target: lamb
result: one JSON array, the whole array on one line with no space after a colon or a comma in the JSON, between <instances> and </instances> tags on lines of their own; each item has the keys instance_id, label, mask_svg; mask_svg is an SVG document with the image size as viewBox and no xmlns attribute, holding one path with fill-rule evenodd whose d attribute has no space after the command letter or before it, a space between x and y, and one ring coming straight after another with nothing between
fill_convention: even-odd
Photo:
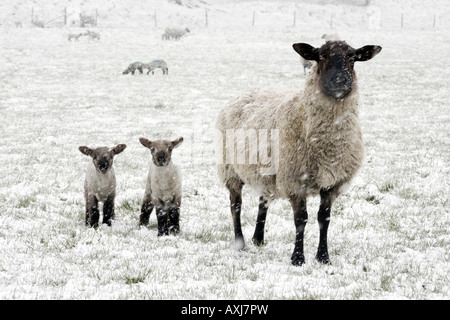
<instances>
[{"instance_id":1,"label":"lamb","mask_svg":"<svg viewBox=\"0 0 450 320\"><path fill-rule=\"evenodd\" d=\"M72 33L69 33L68 37L68 41L72 41L70 40L75 39L75 41L78 41L79 39L83 34L81 33L76 34Z\"/></svg>"},{"instance_id":2,"label":"lamb","mask_svg":"<svg viewBox=\"0 0 450 320\"><path fill-rule=\"evenodd\" d=\"M158 224L158 236L179 233L180 229L179 223L181 199L182 195L181 184L181 175L179 167L171 161L172 150L182 144L183 136L173 141L164 140L150 141L145 138L139 138L141 144L151 150L152 160L148 174L145 192L141 208L140 225L144 225L148 224L151 212L155 206Z\"/></svg>"},{"instance_id":3,"label":"lamb","mask_svg":"<svg viewBox=\"0 0 450 320\"><path fill-rule=\"evenodd\" d=\"M362 164L364 147L358 117L358 88L354 65L354 61L368 61L381 51L381 46L369 45L356 50L343 41L328 41L318 49L304 43L297 43L293 45L294 50L305 59L316 62L306 77L304 92L297 93L293 92L284 93L279 90L253 90L232 101L219 113L216 123L218 137L217 142L218 160L217 167L219 176L230 193L230 204L235 236L235 245L237 249L245 249L245 244L240 221L243 185L248 184L258 191L260 195L259 208L253 240L255 245L263 245L265 220L270 201L277 198L288 199L292 207L296 231L295 247L291 259L292 265L299 266L305 263L303 248L304 231L308 217L306 204L308 196L320 195L321 199L318 214L320 234L316 259L322 263L329 263L327 240L327 232L330 221L331 206L336 198L344 191ZM259 140L257 134L246 134L249 142L245 147L243 155L252 154L257 156L257 161L237 161L238 154L234 153L235 141L230 139L239 130L249 133L259 131ZM270 131L270 144L263 140ZM267 149L269 160L263 158ZM237 142L246 141L245 136ZM256 152L254 146L260 147Z\"/></svg>"},{"instance_id":4,"label":"lamb","mask_svg":"<svg viewBox=\"0 0 450 320\"><path fill-rule=\"evenodd\" d=\"M163 34L162 35L162 39L165 40L169 40L173 38L173 39L178 40L185 35L185 34L190 32L191 31L187 28L181 29L183 28L169 27L165 29L165 33Z\"/></svg>"},{"instance_id":5,"label":"lamb","mask_svg":"<svg viewBox=\"0 0 450 320\"><path fill-rule=\"evenodd\" d=\"M92 40L100 40L100 34L98 32L87 30L85 34L84 32L84 35L89 37Z\"/></svg>"},{"instance_id":6,"label":"lamb","mask_svg":"<svg viewBox=\"0 0 450 320\"><path fill-rule=\"evenodd\" d=\"M143 72L144 64L138 61L136 61L132 63L123 71L123 74L127 74L131 72L131 73L133 76L136 70L137 70L142 74Z\"/></svg>"},{"instance_id":7,"label":"lamb","mask_svg":"<svg viewBox=\"0 0 450 320\"><path fill-rule=\"evenodd\" d=\"M168 68L167 64L164 60L160 59L156 60L154 60L151 62L146 64L142 64L142 68L144 69L148 69L147 75L148 74L149 74L151 71L153 75L156 68L161 68L163 73L163 75L168 75Z\"/></svg>"},{"instance_id":8,"label":"lamb","mask_svg":"<svg viewBox=\"0 0 450 320\"><path fill-rule=\"evenodd\" d=\"M87 168L84 186L84 192L86 207L86 214L85 223L97 229L99 220L99 215L98 202L103 202L103 222L110 226L115 215L114 210L114 205L116 184L116 180L113 165L113 159L115 155L119 154L126 148L126 144L120 144L112 148L102 147L94 149L84 146L79 147L80 152L91 157L93 161L89 163Z\"/></svg>"}]
</instances>

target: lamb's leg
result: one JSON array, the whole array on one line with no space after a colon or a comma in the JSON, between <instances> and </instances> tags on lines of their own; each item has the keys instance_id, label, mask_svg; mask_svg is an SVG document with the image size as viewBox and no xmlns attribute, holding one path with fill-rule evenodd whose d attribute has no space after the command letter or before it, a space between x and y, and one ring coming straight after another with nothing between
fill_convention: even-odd
<instances>
[{"instance_id":1,"label":"lamb's leg","mask_svg":"<svg viewBox=\"0 0 450 320\"><path fill-rule=\"evenodd\" d=\"M105 223L109 226L111 226L111 223L114 218L114 213L115 215L114 208L115 192L113 192L113 193L109 195L107 199L104 203L103 210L103 223Z\"/></svg>"},{"instance_id":2,"label":"lamb's leg","mask_svg":"<svg viewBox=\"0 0 450 320\"><path fill-rule=\"evenodd\" d=\"M307 221L308 217L306 203L306 196L304 197L298 195L290 198L291 205L293 209L295 226L296 228L296 237L294 251L291 258L291 263L296 266L302 265L305 261L303 247L304 235L304 231Z\"/></svg>"},{"instance_id":3,"label":"lamb's leg","mask_svg":"<svg viewBox=\"0 0 450 320\"><path fill-rule=\"evenodd\" d=\"M326 264L330 263L327 247L327 233L330 220L330 215L333 198L333 194L334 188L330 189L320 191L321 200L318 213L318 220L320 233L319 244L317 253L316 258L319 262Z\"/></svg>"},{"instance_id":4,"label":"lamb's leg","mask_svg":"<svg viewBox=\"0 0 450 320\"><path fill-rule=\"evenodd\" d=\"M154 207L154 206L151 200L151 196L149 195L145 195L143 201L141 208L140 223L140 225L147 225L149 221L150 215Z\"/></svg>"},{"instance_id":5,"label":"lamb's leg","mask_svg":"<svg viewBox=\"0 0 450 320\"><path fill-rule=\"evenodd\" d=\"M156 210L158 225L158 236L168 235L168 223L167 225L168 220L167 215L167 211L165 210L161 207L157 207Z\"/></svg>"},{"instance_id":6,"label":"lamb's leg","mask_svg":"<svg viewBox=\"0 0 450 320\"><path fill-rule=\"evenodd\" d=\"M243 250L245 247L245 243L241 227L241 220L240 220L242 200L242 188L244 184L240 179L236 178L232 178L225 184L229 190L230 194L230 204L234 227L235 237L235 246L237 250Z\"/></svg>"},{"instance_id":7,"label":"lamb's leg","mask_svg":"<svg viewBox=\"0 0 450 320\"><path fill-rule=\"evenodd\" d=\"M174 206L169 209L169 224L168 229L171 234L178 234L180 230L179 223L180 211L180 207L178 206Z\"/></svg>"},{"instance_id":8,"label":"lamb's leg","mask_svg":"<svg viewBox=\"0 0 450 320\"><path fill-rule=\"evenodd\" d=\"M267 204L268 202L261 196L259 199L259 208L258 213L255 230L252 240L255 245L262 245L264 242L264 229L267 212L268 208Z\"/></svg>"},{"instance_id":9,"label":"lamb's leg","mask_svg":"<svg viewBox=\"0 0 450 320\"><path fill-rule=\"evenodd\" d=\"M99 217L98 202L97 198L93 195L89 195L91 196L88 196L88 205L87 203L89 214L89 223L91 227L97 228L98 226Z\"/></svg>"},{"instance_id":10,"label":"lamb's leg","mask_svg":"<svg viewBox=\"0 0 450 320\"><path fill-rule=\"evenodd\" d=\"M143 70L140 66L138 69L141 75L142 73L143 75Z\"/></svg>"}]
</instances>

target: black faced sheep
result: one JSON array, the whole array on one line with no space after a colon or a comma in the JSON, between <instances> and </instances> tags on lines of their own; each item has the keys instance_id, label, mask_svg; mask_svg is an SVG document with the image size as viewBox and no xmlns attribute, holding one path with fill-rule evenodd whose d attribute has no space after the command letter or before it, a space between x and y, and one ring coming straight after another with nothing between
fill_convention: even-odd
<instances>
[{"instance_id":1,"label":"black faced sheep","mask_svg":"<svg viewBox=\"0 0 450 320\"><path fill-rule=\"evenodd\" d=\"M218 174L230 193L231 212L234 224L235 244L238 249L243 249L245 244L240 221L243 185L248 184L258 191L260 196L260 205L253 240L256 245L263 244L266 215L270 200L277 198L289 199L293 210L296 233L295 247L291 259L293 265L302 265L305 261L303 249L304 229L308 218L306 201L308 196L319 195L321 199L318 215L320 235L316 259L323 263L329 263L327 244L327 232L330 220L330 213L333 202L345 188L361 166L363 159L363 141L358 116L358 88L354 65L355 61L368 61L381 51L381 46L369 45L356 50L343 41L328 41L318 49L302 42L293 45L294 50L305 59L316 62L312 70L307 76L303 92L280 92L280 90L254 90L244 94L232 101L219 113L216 124L219 136L217 140L218 160ZM271 132L271 142L267 143L264 139L265 134L260 135L254 134L248 135L249 142L244 154L252 154L252 146L263 147L257 150L258 162L244 163L235 160L241 155L235 153L235 141L229 138L237 130L261 132ZM265 153L269 145L270 163L261 160L261 155Z\"/></svg>"}]
</instances>

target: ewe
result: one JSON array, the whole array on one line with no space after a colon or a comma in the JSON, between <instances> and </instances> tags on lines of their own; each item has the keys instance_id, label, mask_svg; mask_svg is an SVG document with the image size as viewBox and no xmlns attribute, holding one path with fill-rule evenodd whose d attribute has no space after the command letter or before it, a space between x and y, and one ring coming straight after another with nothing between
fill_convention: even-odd
<instances>
[{"instance_id":1,"label":"ewe","mask_svg":"<svg viewBox=\"0 0 450 320\"><path fill-rule=\"evenodd\" d=\"M293 44L294 50L305 59L315 61L312 71L306 77L304 92L285 93L275 90L253 90L230 102L218 115L216 127L222 138L217 141L217 150L222 152L217 165L219 176L229 191L230 195L231 210L234 226L236 249L243 249L245 244L240 221L243 185L247 184L255 188L260 194L260 203L253 240L256 245L262 244L264 239L264 225L270 200L277 198L289 199L292 207L296 231L295 247L291 259L293 265L302 265L305 261L303 249L304 229L308 218L306 201L308 196L320 195L321 199L318 215L320 235L316 259L323 263L329 263L327 244L327 234L332 203L344 190L362 164L363 156L363 142L358 117L358 88L354 65L355 61L368 61L381 51L381 46L368 45L358 49L353 48L343 41L329 41L318 49L304 43ZM249 142L245 147L244 155L255 153L257 147L257 161L245 163L235 160L242 155L234 153L235 141L228 138L238 131L259 132L259 142L256 134L247 134ZM270 166L261 158L267 151L270 155ZM270 130L272 143L264 143L264 138Z\"/></svg>"}]
</instances>

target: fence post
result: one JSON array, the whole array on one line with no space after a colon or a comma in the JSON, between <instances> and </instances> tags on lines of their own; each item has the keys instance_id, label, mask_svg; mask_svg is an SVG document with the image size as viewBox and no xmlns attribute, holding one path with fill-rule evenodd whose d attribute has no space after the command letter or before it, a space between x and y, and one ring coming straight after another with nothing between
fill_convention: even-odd
<instances>
[{"instance_id":1,"label":"fence post","mask_svg":"<svg viewBox=\"0 0 450 320\"><path fill-rule=\"evenodd\" d=\"M334 27L333 26L333 14L332 12L330 19L330 28Z\"/></svg>"},{"instance_id":2,"label":"fence post","mask_svg":"<svg viewBox=\"0 0 450 320\"><path fill-rule=\"evenodd\" d=\"M435 28L436 22L436 14L434 14L433 19L433 28Z\"/></svg>"},{"instance_id":3,"label":"fence post","mask_svg":"<svg viewBox=\"0 0 450 320\"><path fill-rule=\"evenodd\" d=\"M31 14L31 22L33 26L34 23L34 7L32 7Z\"/></svg>"},{"instance_id":4,"label":"fence post","mask_svg":"<svg viewBox=\"0 0 450 320\"><path fill-rule=\"evenodd\" d=\"M294 11L293 24L294 28L296 25L296 11Z\"/></svg>"},{"instance_id":5,"label":"fence post","mask_svg":"<svg viewBox=\"0 0 450 320\"><path fill-rule=\"evenodd\" d=\"M252 26L256 25L255 24L255 11L253 11L253 15Z\"/></svg>"},{"instance_id":6,"label":"fence post","mask_svg":"<svg viewBox=\"0 0 450 320\"><path fill-rule=\"evenodd\" d=\"M67 9L65 6L64 11L64 24L66 27L67 23Z\"/></svg>"},{"instance_id":7,"label":"fence post","mask_svg":"<svg viewBox=\"0 0 450 320\"><path fill-rule=\"evenodd\" d=\"M95 26L98 26L98 10L96 7L95 12Z\"/></svg>"},{"instance_id":8,"label":"fence post","mask_svg":"<svg viewBox=\"0 0 450 320\"><path fill-rule=\"evenodd\" d=\"M206 8L205 10L205 26L207 29L208 25L208 12Z\"/></svg>"},{"instance_id":9,"label":"fence post","mask_svg":"<svg viewBox=\"0 0 450 320\"><path fill-rule=\"evenodd\" d=\"M401 28L403 28L404 15L402 12L401 17Z\"/></svg>"},{"instance_id":10,"label":"fence post","mask_svg":"<svg viewBox=\"0 0 450 320\"><path fill-rule=\"evenodd\" d=\"M154 13L154 27L157 27L157 11L155 8Z\"/></svg>"}]
</instances>

